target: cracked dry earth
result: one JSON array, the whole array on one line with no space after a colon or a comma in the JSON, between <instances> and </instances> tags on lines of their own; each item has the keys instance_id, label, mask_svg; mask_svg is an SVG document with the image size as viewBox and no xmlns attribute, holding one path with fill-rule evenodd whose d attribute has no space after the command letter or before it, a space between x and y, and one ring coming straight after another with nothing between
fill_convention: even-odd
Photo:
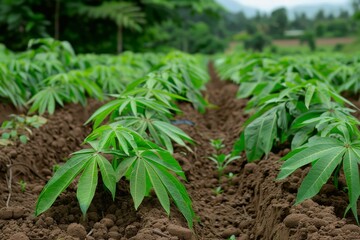
<instances>
[{"instance_id":1,"label":"cracked dry earth","mask_svg":"<svg viewBox=\"0 0 360 240\"><path fill-rule=\"evenodd\" d=\"M223 138L226 146L223 153L229 153L240 132L243 122L249 117L244 110L247 101L234 98L238 87L231 83L219 80L211 64L209 68L212 79L208 84L205 94L209 101L219 107L208 110L205 114L198 114L189 103L179 103L184 113L176 118L193 121L195 125L178 125L196 141L192 153L180 147L175 147L175 156L179 161L188 179L185 184L192 199L197 218L193 231L187 229L185 221L179 212L172 206L170 219L162 209L157 199L153 196L144 200L138 211L134 209L127 182L121 182L118 186L117 197L113 203L109 194L99 187L86 219L83 219L76 198L76 187L73 183L58 199L50 210L38 217L33 216L36 199L46 182L51 177L53 166L62 162L71 153L81 148L81 142L92 129L82 123L102 104L91 100L86 108L73 104L57 111L53 116L49 117L48 123L39 129L34 131L29 144L4 147L0 147L0 239L20 240L75 239L134 239L144 240L161 239L226 239L233 235L242 240L259 239L360 239L360 229L351 217L341 218L348 201L346 194L336 189L330 184L325 185L318 196L297 206L293 206L297 189L308 168L300 169L284 181L274 181L281 163L279 159L290 150L285 146L271 153L268 158L255 163L247 163L245 156L227 167L225 173L232 172L235 176L231 179L225 176L219 179L213 162L207 159L214 151L210 145L210 139ZM5 176L8 162L13 164L12 194L9 206L5 208L8 192ZM2 120L14 109L1 105L0 119ZM27 183L25 192L22 193L19 182L22 178ZM215 194L215 189L221 185L222 194ZM341 177L340 184L345 185L345 180Z\"/></svg>"}]
</instances>

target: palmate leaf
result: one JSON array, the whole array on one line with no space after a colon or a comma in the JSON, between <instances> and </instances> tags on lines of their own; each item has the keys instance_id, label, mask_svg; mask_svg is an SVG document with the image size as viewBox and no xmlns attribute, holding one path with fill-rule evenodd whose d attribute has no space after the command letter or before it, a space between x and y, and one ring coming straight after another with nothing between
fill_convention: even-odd
<instances>
[{"instance_id":1,"label":"palmate leaf","mask_svg":"<svg viewBox=\"0 0 360 240\"><path fill-rule=\"evenodd\" d=\"M247 126L244 131L244 137L245 149L247 158L249 162L260 159L263 155L269 153L277 136L277 108L271 109L260 117L256 119Z\"/></svg>"},{"instance_id":2,"label":"palmate leaf","mask_svg":"<svg viewBox=\"0 0 360 240\"><path fill-rule=\"evenodd\" d=\"M29 111L31 113L38 111L40 116L41 115L45 113L47 110L49 114L53 114L55 110L56 104L63 106L63 100L66 95L66 92L60 87L46 87L35 95L28 102L33 104L32 105Z\"/></svg>"},{"instance_id":3,"label":"palmate leaf","mask_svg":"<svg viewBox=\"0 0 360 240\"><path fill-rule=\"evenodd\" d=\"M78 154L69 159L65 164L56 171L54 175L50 180L45 186L40 195L37 202L35 211L35 215L39 215L49 209L56 199L70 184L75 178L85 167L88 162L83 160L87 158L82 155L83 154Z\"/></svg>"},{"instance_id":4,"label":"palmate leaf","mask_svg":"<svg viewBox=\"0 0 360 240\"><path fill-rule=\"evenodd\" d=\"M359 168L360 152L352 149L350 149L350 150L346 152L343 162L343 168L348 188L349 202L350 202L349 207L352 211L352 212L355 217L357 222L359 222L358 217L357 208L357 204L360 194L360 186L359 181L360 183Z\"/></svg>"},{"instance_id":5,"label":"palmate leaf","mask_svg":"<svg viewBox=\"0 0 360 240\"><path fill-rule=\"evenodd\" d=\"M36 207L35 214L38 215L50 208L57 198L82 171L82 174L79 180L77 192L77 197L83 214L85 214L93 199L98 181L98 168L100 168L102 179L107 189L112 193L113 200L115 196L116 186L116 179L115 172L108 160L103 157L97 150L89 148L90 149L84 149L74 153L72 157L62 166L56 171L54 175L45 186L40 195ZM98 144L93 143L94 147Z\"/></svg>"},{"instance_id":6,"label":"palmate leaf","mask_svg":"<svg viewBox=\"0 0 360 240\"><path fill-rule=\"evenodd\" d=\"M97 166L95 161L90 160L84 170L80 178L78 183L77 194L77 198L79 202L82 213L86 213L88 208L89 207L94 196L95 195L96 187L98 183L98 171Z\"/></svg>"},{"instance_id":7,"label":"palmate leaf","mask_svg":"<svg viewBox=\"0 0 360 240\"><path fill-rule=\"evenodd\" d=\"M165 121L167 119L157 115L157 113L149 111L145 111L145 116L128 116L119 118L119 121L114 123L131 128L138 133L145 137L149 136L157 144L169 150L167 151L173 152L173 147L171 141L173 141L184 147L188 148L187 147L184 141L191 143L194 141L183 131L177 127Z\"/></svg>"},{"instance_id":8,"label":"palmate leaf","mask_svg":"<svg viewBox=\"0 0 360 240\"><path fill-rule=\"evenodd\" d=\"M284 179L296 170L311 163L313 164L309 172L303 181L298 191L296 202L298 204L316 195L321 190L322 186L326 183L337 168L342 163L346 180L349 190L349 198L350 202L349 207L352 211L357 221L358 221L357 210L357 201L360 195L360 184L359 171L358 169L360 161L360 146L356 143L347 143L334 138L324 137L318 137L306 144L300 148L295 150L284 157L285 161L277 178L278 179Z\"/></svg>"},{"instance_id":9,"label":"palmate leaf","mask_svg":"<svg viewBox=\"0 0 360 240\"><path fill-rule=\"evenodd\" d=\"M136 210L143 200L147 192L147 186L154 189L157 196L161 204L167 213L170 214L169 196L172 198L188 222L189 227L192 227L193 223L194 213L191 206L191 200L188 195L185 188L181 182L169 172L172 172L185 179L185 176L179 164L172 156L169 152L159 149L154 149L152 150L146 150L138 151L135 156L128 157L121 161L116 170L118 180L124 176L128 176L130 181L130 189L134 202Z\"/></svg>"},{"instance_id":10,"label":"palmate leaf","mask_svg":"<svg viewBox=\"0 0 360 240\"><path fill-rule=\"evenodd\" d=\"M150 163L145 163L145 165L149 178L157 196L162 206L165 210L168 215L170 214L170 203L168 194L166 189L164 185L158 175L155 171L153 165Z\"/></svg>"},{"instance_id":11,"label":"palmate leaf","mask_svg":"<svg viewBox=\"0 0 360 240\"><path fill-rule=\"evenodd\" d=\"M164 114L171 114L170 110L176 111L176 109L165 105L158 101L153 99L149 99L142 97L135 97L129 96L121 97L117 95L120 98L106 104L101 107L87 120L86 124L94 120L94 128L97 128L105 119L109 115L115 111L117 116L121 115L132 114L136 117L139 113L143 113L147 110L152 110L159 113Z\"/></svg>"},{"instance_id":12,"label":"palmate leaf","mask_svg":"<svg viewBox=\"0 0 360 240\"><path fill-rule=\"evenodd\" d=\"M122 150L128 156L130 150L136 150L138 147L137 143L145 141L141 135L131 129L128 128L121 125L117 122L111 124L102 126L94 130L85 140L86 143L94 141L99 140L98 144L100 149L109 149L114 148L112 149Z\"/></svg>"},{"instance_id":13,"label":"palmate leaf","mask_svg":"<svg viewBox=\"0 0 360 240\"><path fill-rule=\"evenodd\" d=\"M143 160L143 158L138 158L133 169L130 179L130 192L134 201L135 209L138 209L139 206L143 200L145 196L146 190L146 175L145 166Z\"/></svg>"}]
</instances>

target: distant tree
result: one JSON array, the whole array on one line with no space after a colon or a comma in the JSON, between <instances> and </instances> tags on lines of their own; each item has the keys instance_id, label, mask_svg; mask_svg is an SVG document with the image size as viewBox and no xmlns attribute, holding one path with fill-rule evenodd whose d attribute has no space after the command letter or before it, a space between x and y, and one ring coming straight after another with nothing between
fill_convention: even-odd
<instances>
[{"instance_id":1,"label":"distant tree","mask_svg":"<svg viewBox=\"0 0 360 240\"><path fill-rule=\"evenodd\" d=\"M284 33L288 25L288 21L287 12L286 8L280 8L273 11L270 16L270 32L272 35L276 35L280 36L284 35Z\"/></svg>"},{"instance_id":2,"label":"distant tree","mask_svg":"<svg viewBox=\"0 0 360 240\"><path fill-rule=\"evenodd\" d=\"M250 49L254 51L261 52L263 51L265 47L271 44L271 39L264 34L259 32L257 33L248 39L244 42L244 48L246 49Z\"/></svg>"},{"instance_id":3,"label":"distant tree","mask_svg":"<svg viewBox=\"0 0 360 240\"><path fill-rule=\"evenodd\" d=\"M323 23L319 23L316 27L315 32L316 30L316 36L318 37L322 37L324 36L326 31L326 27Z\"/></svg>"},{"instance_id":4,"label":"distant tree","mask_svg":"<svg viewBox=\"0 0 360 240\"><path fill-rule=\"evenodd\" d=\"M328 20L332 20L336 18L335 17L333 13L330 13L327 17Z\"/></svg>"},{"instance_id":5,"label":"distant tree","mask_svg":"<svg viewBox=\"0 0 360 240\"><path fill-rule=\"evenodd\" d=\"M29 5L27 0L2 0L0 3L0 31L4 34L1 34L0 38L0 42L5 40L2 38L11 39L11 43L18 47L25 45L34 35L40 37L48 37L49 35L46 30L46 28L51 22L47 21L44 14L34 11L32 6L35 5L41 4L41 0L35 0L31 2L33 5Z\"/></svg>"},{"instance_id":6,"label":"distant tree","mask_svg":"<svg viewBox=\"0 0 360 240\"><path fill-rule=\"evenodd\" d=\"M145 24L145 14L141 11L140 7L129 2L105 2L98 6L93 6L83 5L79 7L79 13L86 15L92 18L99 19L109 19L115 23L117 27L117 52L121 53L123 49L123 27L132 30L141 31L142 29L141 25Z\"/></svg>"},{"instance_id":7,"label":"distant tree","mask_svg":"<svg viewBox=\"0 0 360 240\"><path fill-rule=\"evenodd\" d=\"M345 10L341 10L340 15L339 13L339 18L344 19L349 19L350 17L350 13L349 12Z\"/></svg>"},{"instance_id":8,"label":"distant tree","mask_svg":"<svg viewBox=\"0 0 360 240\"><path fill-rule=\"evenodd\" d=\"M318 11L315 17L315 20L318 21L322 21L326 19L325 15L324 10L323 11L322 9Z\"/></svg>"},{"instance_id":9,"label":"distant tree","mask_svg":"<svg viewBox=\"0 0 360 240\"><path fill-rule=\"evenodd\" d=\"M353 0L352 3L353 8L354 12L354 19L359 20L360 20L360 0Z\"/></svg>"},{"instance_id":10,"label":"distant tree","mask_svg":"<svg viewBox=\"0 0 360 240\"><path fill-rule=\"evenodd\" d=\"M301 44L302 43L306 43L309 47L311 51L315 51L316 49L316 37L314 33L310 31L306 32L300 39Z\"/></svg>"}]
</instances>

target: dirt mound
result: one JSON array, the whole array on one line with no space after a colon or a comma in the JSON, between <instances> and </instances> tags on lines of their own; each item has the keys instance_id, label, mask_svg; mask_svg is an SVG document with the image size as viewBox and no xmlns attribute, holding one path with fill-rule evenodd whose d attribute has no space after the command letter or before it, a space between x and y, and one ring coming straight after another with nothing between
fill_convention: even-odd
<instances>
[{"instance_id":1,"label":"dirt mound","mask_svg":"<svg viewBox=\"0 0 360 240\"><path fill-rule=\"evenodd\" d=\"M13 174L22 178L27 181L35 177L45 178L52 175L52 170L54 165L58 164L71 153L79 148L85 136L87 136L91 130L91 126L83 126L84 122L89 118L91 113L102 105L91 99L87 108L77 104L70 104L64 109L59 109L53 116L44 116L48 119L48 123L43 126L39 129L34 129L29 141L26 145L19 142L14 146L0 147L1 154L0 157L0 168L1 178L5 175L6 169L6 165L11 162ZM1 111L1 118L6 118Z\"/></svg>"}]
</instances>

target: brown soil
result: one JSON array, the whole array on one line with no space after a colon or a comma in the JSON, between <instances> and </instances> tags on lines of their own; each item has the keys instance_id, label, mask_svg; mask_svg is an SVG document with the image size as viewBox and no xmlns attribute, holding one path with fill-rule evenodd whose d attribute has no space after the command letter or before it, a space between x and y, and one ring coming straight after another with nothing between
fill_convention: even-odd
<instances>
[{"instance_id":1,"label":"brown soil","mask_svg":"<svg viewBox=\"0 0 360 240\"><path fill-rule=\"evenodd\" d=\"M188 179L186 186L193 201L194 208L198 218L193 232L187 229L186 223L180 213L173 207L169 219L155 197L145 199L138 211L134 210L127 183L120 182L116 199L112 202L110 195L100 186L85 220L82 216L76 198L76 185L72 184L65 193L61 195L52 208L40 217L34 217L33 212L37 196L46 182L40 178L49 178L52 174L52 165L61 163L70 153L80 148L83 139L91 129L81 125L99 105L93 102L85 109L77 105L68 105L65 109L57 111L42 128L34 131L34 135L29 144L0 148L0 192L0 239L147 239L225 239L233 235L242 240L249 239L360 239L360 228L355 225L352 218L340 219L347 204L347 195L333 188L330 184L325 186L318 196L297 206L293 206L297 188L308 169L299 170L285 181L275 181L280 164L279 159L290 150L285 148L256 163L247 163L244 156L226 169L225 174L232 172L236 176L230 179L224 175L219 181L215 165L206 158L214 152L209 143L210 139L223 138L226 145L225 153L229 153L240 132L242 124L247 117L243 110L247 101L234 99L238 87L228 82L220 82L210 67L212 81L208 84L206 93L209 100L219 108L209 110L203 115L198 113L188 104L179 104L184 113L176 118L193 121L195 126L178 125L196 140L197 144L193 146L193 153L176 146L175 156L181 164ZM22 163L28 166L18 165L13 167L14 178L10 207L5 207L8 191L5 179L6 164L11 160L13 164ZM20 191L19 179L24 179L27 184L25 192ZM215 189L221 185L223 191L221 194L215 194ZM340 178L340 187L345 181Z\"/></svg>"},{"instance_id":2,"label":"brown soil","mask_svg":"<svg viewBox=\"0 0 360 240\"><path fill-rule=\"evenodd\" d=\"M22 111L16 110L17 109L13 106L9 104L0 103L0 124L4 121L9 119L9 115L12 114L18 114L22 113Z\"/></svg>"}]
</instances>

